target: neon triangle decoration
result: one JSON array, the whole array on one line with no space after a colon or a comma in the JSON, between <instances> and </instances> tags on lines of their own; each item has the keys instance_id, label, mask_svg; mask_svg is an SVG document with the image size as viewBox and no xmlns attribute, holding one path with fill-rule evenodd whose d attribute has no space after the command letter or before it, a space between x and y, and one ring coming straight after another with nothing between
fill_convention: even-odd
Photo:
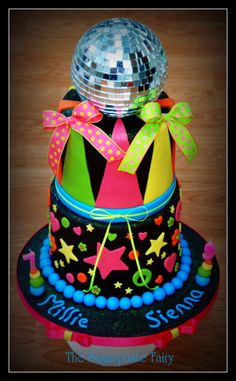
<instances>
[{"instance_id":1,"label":"neon triangle decoration","mask_svg":"<svg viewBox=\"0 0 236 381\"><path fill-rule=\"evenodd\" d=\"M105 170L96 202L96 207L105 208L127 208L134 207L139 205L143 205L143 201L138 182L136 174L131 174L117 170L120 164L120 161L115 161L113 162L107 162ZM128 138L125 127L121 119L119 117L116 122L113 130L112 137L117 144L124 150L127 151L129 144Z\"/></svg>"},{"instance_id":2,"label":"neon triangle decoration","mask_svg":"<svg viewBox=\"0 0 236 381\"><path fill-rule=\"evenodd\" d=\"M64 190L77 200L94 207L95 202L91 185L90 177L87 165L86 156L83 138L82 136L72 129L71 128L70 136L67 145L67 149L64 164L62 178L62 186Z\"/></svg>"}]
</instances>

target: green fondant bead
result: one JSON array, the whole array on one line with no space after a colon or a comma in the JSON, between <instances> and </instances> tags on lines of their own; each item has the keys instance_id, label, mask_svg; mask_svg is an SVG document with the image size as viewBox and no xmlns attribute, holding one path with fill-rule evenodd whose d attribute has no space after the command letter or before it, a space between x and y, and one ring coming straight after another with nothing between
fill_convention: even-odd
<instances>
[{"instance_id":1,"label":"green fondant bead","mask_svg":"<svg viewBox=\"0 0 236 381\"><path fill-rule=\"evenodd\" d=\"M30 279L30 285L37 288L41 286L44 282L44 280L42 276L37 277L39 278L34 278Z\"/></svg>"},{"instance_id":2,"label":"green fondant bead","mask_svg":"<svg viewBox=\"0 0 236 381\"><path fill-rule=\"evenodd\" d=\"M66 217L62 217L61 219L61 223L64 228L68 228L70 226L70 222Z\"/></svg>"},{"instance_id":3,"label":"green fondant bead","mask_svg":"<svg viewBox=\"0 0 236 381\"><path fill-rule=\"evenodd\" d=\"M201 265L198 269L198 274L203 277L210 277L211 273L210 269L209 271L202 268L202 267Z\"/></svg>"}]
</instances>

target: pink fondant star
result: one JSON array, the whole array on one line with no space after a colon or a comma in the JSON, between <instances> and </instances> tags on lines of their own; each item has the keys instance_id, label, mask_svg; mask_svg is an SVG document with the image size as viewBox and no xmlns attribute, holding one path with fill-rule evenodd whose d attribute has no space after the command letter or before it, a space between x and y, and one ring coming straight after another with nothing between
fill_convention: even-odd
<instances>
[{"instance_id":1,"label":"pink fondant star","mask_svg":"<svg viewBox=\"0 0 236 381\"><path fill-rule=\"evenodd\" d=\"M98 264L98 268L100 272L102 279L104 279L109 275L111 271L116 270L128 270L128 266L122 262L120 258L123 254L125 250L124 246L112 251L111 251L104 247ZM94 265L97 257L97 255L87 258L84 258L84 262ZM98 241L97 246L97 254L98 254L101 245Z\"/></svg>"}]
</instances>

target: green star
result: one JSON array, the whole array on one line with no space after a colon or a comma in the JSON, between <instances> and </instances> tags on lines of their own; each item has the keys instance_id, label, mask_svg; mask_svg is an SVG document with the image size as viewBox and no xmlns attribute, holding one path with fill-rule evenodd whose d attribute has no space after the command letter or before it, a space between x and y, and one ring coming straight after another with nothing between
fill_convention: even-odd
<instances>
[{"instance_id":1,"label":"green star","mask_svg":"<svg viewBox=\"0 0 236 381\"><path fill-rule=\"evenodd\" d=\"M74 245L67 245L65 241L62 239L60 239L60 242L62 246L63 247L59 249L59 253L60 252L64 255L67 262L68 263L70 263L70 260L76 261L77 262L78 260L76 256L74 255L72 251L74 247Z\"/></svg>"},{"instance_id":2,"label":"green star","mask_svg":"<svg viewBox=\"0 0 236 381\"><path fill-rule=\"evenodd\" d=\"M52 206L54 212L56 213L57 211L57 206L58 205L54 204Z\"/></svg>"},{"instance_id":3,"label":"green star","mask_svg":"<svg viewBox=\"0 0 236 381\"><path fill-rule=\"evenodd\" d=\"M164 251L161 255L161 259L162 259L166 257L167 253Z\"/></svg>"},{"instance_id":4,"label":"green star","mask_svg":"<svg viewBox=\"0 0 236 381\"><path fill-rule=\"evenodd\" d=\"M61 267L65 267L64 263L61 259L59 262Z\"/></svg>"},{"instance_id":5,"label":"green star","mask_svg":"<svg viewBox=\"0 0 236 381\"><path fill-rule=\"evenodd\" d=\"M154 252L157 256L158 257L159 257L160 251L163 246L168 245L166 244L168 243L163 241L165 233L163 231L156 240L150 240L151 245L149 249L146 251L145 255L148 255Z\"/></svg>"},{"instance_id":6,"label":"green star","mask_svg":"<svg viewBox=\"0 0 236 381\"><path fill-rule=\"evenodd\" d=\"M89 268L91 269L88 270L88 274L92 276L94 272L94 269Z\"/></svg>"}]
</instances>

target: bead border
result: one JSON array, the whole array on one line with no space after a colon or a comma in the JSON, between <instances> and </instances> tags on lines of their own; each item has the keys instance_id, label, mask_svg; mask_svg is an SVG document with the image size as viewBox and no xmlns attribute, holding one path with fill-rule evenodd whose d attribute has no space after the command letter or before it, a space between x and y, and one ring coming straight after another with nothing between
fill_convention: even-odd
<instances>
[{"instance_id":1,"label":"bead border","mask_svg":"<svg viewBox=\"0 0 236 381\"><path fill-rule=\"evenodd\" d=\"M43 242L43 244L40 250L40 267L42 271L42 275L47 278L50 285L54 286L57 292L63 293L64 296L68 299L72 299L77 303L82 303L89 307L95 306L99 309L103 309L106 308L112 311L119 309L126 310L133 308L137 309L142 307L144 305L150 305L157 301L163 301L166 297L174 294L179 289L183 288L183 283L187 281L191 269L190 267L192 262L191 253L187 241L183 238L183 234L180 232L180 245L182 254L180 258L180 269L172 279L172 280L155 289L153 292L149 291L144 292L142 296L134 295L130 298L126 297L118 298L114 296L107 298L101 295L97 296L91 293L86 294L80 290L76 290L74 286L68 284L65 280L61 279L59 274L54 271L50 257L50 249L49 240L47 237Z\"/></svg>"}]
</instances>

